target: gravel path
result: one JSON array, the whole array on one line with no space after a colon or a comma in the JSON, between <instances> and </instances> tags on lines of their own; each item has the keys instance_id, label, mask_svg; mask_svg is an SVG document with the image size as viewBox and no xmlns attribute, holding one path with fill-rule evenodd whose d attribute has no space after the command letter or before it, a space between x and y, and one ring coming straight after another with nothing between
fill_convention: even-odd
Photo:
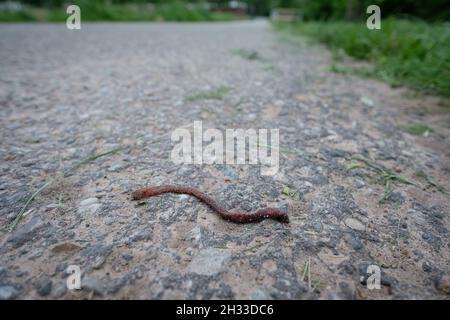
<instances>
[{"instance_id":1,"label":"gravel path","mask_svg":"<svg viewBox=\"0 0 450 320\"><path fill-rule=\"evenodd\" d=\"M81 31L68 31L64 25L0 25L0 175L0 299L21 298L78 298L311 299L325 298L360 299L447 298L450 291L450 237L449 196L429 181L450 191L450 115L440 98L419 96L404 89L394 89L377 81L330 72L331 54L321 47L279 36L266 21L202 24L84 24ZM273 176L261 176L258 165L178 165L170 161L172 131L201 119L204 128L279 128L281 149L279 172ZM237 225L222 220L194 198L177 195L165 195L138 203L130 201L130 191L148 184L171 184L191 185L207 192L228 209L256 210L269 205L288 210L292 222L288 225L266 220L257 224ZM38 194L13 232L6 231L30 194L51 179L51 185ZM78 265L82 272L82 290L67 290L67 266ZM366 283L368 265L381 267L381 289L368 290ZM434 131L422 137L405 133L401 128L416 123L429 125ZM362 166L347 172L346 168L357 155L369 159L382 170ZM89 162L64 177L63 172L86 158L118 148L122 149ZM386 201L379 203L385 190L384 172L396 186ZM414 185L399 183L391 173L408 178ZM416 174L421 170L430 176L428 180Z\"/></svg>"}]
</instances>

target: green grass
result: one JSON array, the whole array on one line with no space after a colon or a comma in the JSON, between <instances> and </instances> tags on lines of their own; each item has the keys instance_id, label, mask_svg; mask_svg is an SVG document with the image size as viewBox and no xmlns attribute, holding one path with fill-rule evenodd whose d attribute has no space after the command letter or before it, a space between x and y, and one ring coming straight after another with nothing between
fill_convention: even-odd
<instances>
[{"instance_id":1,"label":"green grass","mask_svg":"<svg viewBox=\"0 0 450 320\"><path fill-rule=\"evenodd\" d=\"M23 10L25 11L13 12L0 12L0 22L27 22L36 21L36 17L28 10Z\"/></svg>"},{"instance_id":2,"label":"green grass","mask_svg":"<svg viewBox=\"0 0 450 320\"><path fill-rule=\"evenodd\" d=\"M195 101L204 100L222 100L225 96L231 89L226 86L222 86L215 89L210 90L198 93L199 94L192 95L187 97L186 100L191 102Z\"/></svg>"},{"instance_id":3,"label":"green grass","mask_svg":"<svg viewBox=\"0 0 450 320\"><path fill-rule=\"evenodd\" d=\"M250 60L262 60L258 52L254 50L244 49L240 48L242 49L238 49L231 51L235 54L245 59Z\"/></svg>"},{"instance_id":4,"label":"green grass","mask_svg":"<svg viewBox=\"0 0 450 320\"><path fill-rule=\"evenodd\" d=\"M433 130L433 129L428 127L428 126L421 124L415 124L402 128L403 130L404 131L410 134L415 135L421 135L425 136L434 131Z\"/></svg>"},{"instance_id":5,"label":"green grass","mask_svg":"<svg viewBox=\"0 0 450 320\"><path fill-rule=\"evenodd\" d=\"M389 200L392 194L395 190L395 184L404 184L408 185L421 186L413 181L412 181L405 177L394 172L394 171L387 169L376 163L359 156L353 157L353 161L345 166L346 171L351 171L355 169L362 168L369 169L375 172L375 178L384 186L384 190L382 198L379 201L380 204L384 203Z\"/></svg>"},{"instance_id":6,"label":"green grass","mask_svg":"<svg viewBox=\"0 0 450 320\"><path fill-rule=\"evenodd\" d=\"M26 211L28 207L35 198L45 189L51 185L56 180L53 178L51 178L48 180L32 194L28 197L25 203L21 209L7 228L8 231L11 232L15 229L20 220L26 215L28 211ZM66 177L70 175L79 168L84 165L94 161L99 158L107 155L114 154L122 150L121 148L116 148L111 150L110 150L103 153L97 154L92 155L86 158L69 168L64 172L63 177Z\"/></svg>"},{"instance_id":7,"label":"green grass","mask_svg":"<svg viewBox=\"0 0 450 320\"><path fill-rule=\"evenodd\" d=\"M287 186L285 186L287 185L283 186L282 193L290 198L295 201L299 201L301 200L301 196L297 191L293 190Z\"/></svg>"},{"instance_id":8,"label":"green grass","mask_svg":"<svg viewBox=\"0 0 450 320\"><path fill-rule=\"evenodd\" d=\"M427 174L422 170L415 172L416 177L417 176L425 179L429 185L435 188L442 193L449 195L447 194L449 194L447 190L436 182L433 177Z\"/></svg>"},{"instance_id":9,"label":"green grass","mask_svg":"<svg viewBox=\"0 0 450 320\"><path fill-rule=\"evenodd\" d=\"M74 0L69 3L79 5L81 10L81 22L114 21L176 21L180 22L223 21L236 20L237 17L229 14L209 11L200 4L192 4L188 6L186 3L175 1L158 4L152 9L149 6L136 4L110 4L99 2L84 0ZM68 16L63 8L40 8L29 7L19 12L0 12L0 22L65 22Z\"/></svg>"},{"instance_id":10,"label":"green grass","mask_svg":"<svg viewBox=\"0 0 450 320\"><path fill-rule=\"evenodd\" d=\"M162 21L179 21L177 22L189 21L193 22L198 21L219 21L236 20L237 18L229 14L215 12L211 12L206 9L200 5L193 5L189 7L184 3L174 1L176 2L170 2L157 5L155 10L151 16L151 20Z\"/></svg>"},{"instance_id":11,"label":"green grass","mask_svg":"<svg viewBox=\"0 0 450 320\"><path fill-rule=\"evenodd\" d=\"M95 2L87 2L83 1L80 3L81 15L81 22L85 21L90 22L103 21L107 21L111 22L116 21L147 21L151 20L151 14L145 7L133 4L125 5L101 5ZM66 14L64 9L52 9L47 11L47 21L52 22L65 22L68 15Z\"/></svg>"},{"instance_id":12,"label":"green grass","mask_svg":"<svg viewBox=\"0 0 450 320\"><path fill-rule=\"evenodd\" d=\"M450 23L428 23L420 21L415 21L392 19L384 19L382 23L382 30L370 30L366 28L365 22L311 22L289 23L276 23L275 28L293 35L305 35L314 40L325 44L335 52L336 57L342 52L357 59L369 61L374 64L374 69L355 69L332 67L338 72L355 72L363 76L372 76L383 80L395 85L406 85L416 89L428 91L445 95L450 95Z\"/></svg>"}]
</instances>

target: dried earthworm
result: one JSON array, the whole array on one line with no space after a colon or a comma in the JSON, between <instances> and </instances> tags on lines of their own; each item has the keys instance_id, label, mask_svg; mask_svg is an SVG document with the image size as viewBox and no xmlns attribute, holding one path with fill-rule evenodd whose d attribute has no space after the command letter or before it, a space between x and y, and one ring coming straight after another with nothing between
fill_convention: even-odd
<instances>
[{"instance_id":1,"label":"dried earthworm","mask_svg":"<svg viewBox=\"0 0 450 320\"><path fill-rule=\"evenodd\" d=\"M197 189L189 187L184 187L169 185L164 185L162 186L155 186L147 187L134 191L132 195L133 200L138 200L163 194L168 193L187 194L195 197L207 205L224 219L231 222L240 223L258 222L267 219L273 219L285 223L289 223L288 214L276 208L267 208L259 210L253 213L243 212L230 212L219 206L219 205L216 201L206 194Z\"/></svg>"}]
</instances>

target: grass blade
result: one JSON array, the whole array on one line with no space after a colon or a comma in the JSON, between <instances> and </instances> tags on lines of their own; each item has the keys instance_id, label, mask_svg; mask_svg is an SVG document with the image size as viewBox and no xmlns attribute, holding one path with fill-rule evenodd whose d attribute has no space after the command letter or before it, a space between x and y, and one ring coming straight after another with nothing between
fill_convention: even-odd
<instances>
[{"instance_id":1,"label":"grass blade","mask_svg":"<svg viewBox=\"0 0 450 320\"><path fill-rule=\"evenodd\" d=\"M51 184L54 180L49 180L28 198L25 204L20 211L16 216L12 223L8 226L8 230L9 232L13 231L20 220L23 216L25 212L29 205L35 197Z\"/></svg>"}]
</instances>

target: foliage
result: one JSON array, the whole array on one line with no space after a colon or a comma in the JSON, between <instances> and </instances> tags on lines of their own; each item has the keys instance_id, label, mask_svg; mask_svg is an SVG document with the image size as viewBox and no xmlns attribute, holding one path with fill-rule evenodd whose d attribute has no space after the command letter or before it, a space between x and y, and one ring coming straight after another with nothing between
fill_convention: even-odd
<instances>
[{"instance_id":1,"label":"foliage","mask_svg":"<svg viewBox=\"0 0 450 320\"><path fill-rule=\"evenodd\" d=\"M354 70L358 73L373 76L389 82L394 85L406 84L414 88L450 95L450 23L426 23L422 21L414 21L392 19L383 20L381 30L367 30L365 23L357 22L315 22L288 24L276 24L281 29L294 34L304 34L326 45L335 50L342 50L347 54L358 59L370 60L375 66L374 70Z\"/></svg>"},{"instance_id":2,"label":"foliage","mask_svg":"<svg viewBox=\"0 0 450 320\"><path fill-rule=\"evenodd\" d=\"M224 21L236 19L236 17L229 14L209 11L205 6L203 2L191 3L184 1L168 1L152 4L147 1L123 1L85 0L73 0L69 3L79 5L81 9L81 15L82 21ZM30 0L24 10L16 12L0 12L0 22L18 22L39 21L63 22L68 18L65 9L66 1L53 0L41 1L35 0Z\"/></svg>"}]
</instances>

